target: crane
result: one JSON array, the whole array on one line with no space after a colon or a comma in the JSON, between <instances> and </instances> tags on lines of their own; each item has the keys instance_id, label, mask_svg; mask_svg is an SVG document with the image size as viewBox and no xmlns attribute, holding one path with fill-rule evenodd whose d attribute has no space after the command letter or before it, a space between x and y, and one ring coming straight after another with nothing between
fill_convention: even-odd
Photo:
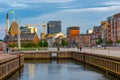
<instances>
[{"instance_id":1,"label":"crane","mask_svg":"<svg viewBox=\"0 0 120 80\"><path fill-rule=\"evenodd\" d=\"M25 24L26 28L28 26L43 26L44 28L44 32L43 33L45 38L46 32L46 23L42 23L44 24Z\"/></svg>"}]
</instances>

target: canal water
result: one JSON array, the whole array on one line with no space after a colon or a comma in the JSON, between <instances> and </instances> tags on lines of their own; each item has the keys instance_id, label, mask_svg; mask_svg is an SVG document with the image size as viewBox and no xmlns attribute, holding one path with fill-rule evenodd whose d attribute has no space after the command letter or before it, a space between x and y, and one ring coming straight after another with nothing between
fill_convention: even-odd
<instances>
[{"instance_id":1,"label":"canal water","mask_svg":"<svg viewBox=\"0 0 120 80\"><path fill-rule=\"evenodd\" d=\"M16 72L6 80L119 80L119 79L112 76L108 74L106 74L106 73L94 68L87 65L86 64L71 60L26 60L23 68L22 68Z\"/></svg>"}]
</instances>

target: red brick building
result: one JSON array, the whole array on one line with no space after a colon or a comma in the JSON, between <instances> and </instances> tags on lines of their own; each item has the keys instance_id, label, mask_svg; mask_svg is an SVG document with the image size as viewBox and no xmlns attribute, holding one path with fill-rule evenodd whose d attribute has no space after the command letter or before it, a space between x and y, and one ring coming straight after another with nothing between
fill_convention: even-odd
<instances>
[{"instance_id":1,"label":"red brick building","mask_svg":"<svg viewBox=\"0 0 120 80\"><path fill-rule=\"evenodd\" d=\"M120 13L119 13L117 14L116 14L112 16L107 18L108 23L107 34L107 41L111 41L110 40L114 43L112 44L116 44L119 39L120 41Z\"/></svg>"},{"instance_id":2,"label":"red brick building","mask_svg":"<svg viewBox=\"0 0 120 80\"><path fill-rule=\"evenodd\" d=\"M9 34L4 37L4 42L8 43L9 44L16 44L18 39L18 35L17 34L19 33L18 30L18 26L17 22L12 22L12 23L9 30ZM33 43L37 43L39 40L39 38L36 32L34 33L20 33L20 35L21 43L31 43L29 42Z\"/></svg>"},{"instance_id":3,"label":"red brick building","mask_svg":"<svg viewBox=\"0 0 120 80\"><path fill-rule=\"evenodd\" d=\"M80 43L83 47L87 47L91 46L91 34L80 34Z\"/></svg>"},{"instance_id":4,"label":"red brick building","mask_svg":"<svg viewBox=\"0 0 120 80\"><path fill-rule=\"evenodd\" d=\"M101 38L100 29L102 28L99 26L94 26L93 31L93 33L91 35L91 46L97 46L96 42Z\"/></svg>"}]
</instances>

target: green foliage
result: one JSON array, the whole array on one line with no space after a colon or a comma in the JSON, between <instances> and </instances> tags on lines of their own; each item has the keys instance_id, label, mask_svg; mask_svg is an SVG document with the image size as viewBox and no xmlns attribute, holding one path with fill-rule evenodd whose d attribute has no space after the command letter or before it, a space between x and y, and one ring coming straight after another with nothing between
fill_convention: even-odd
<instances>
[{"instance_id":1,"label":"green foliage","mask_svg":"<svg viewBox=\"0 0 120 80\"><path fill-rule=\"evenodd\" d=\"M34 48L36 47L31 48L27 47L29 48L22 47L20 50L24 51L27 50L37 50L35 49L42 50L47 50L47 48L43 47Z\"/></svg>"},{"instance_id":2,"label":"green foliage","mask_svg":"<svg viewBox=\"0 0 120 80\"><path fill-rule=\"evenodd\" d=\"M59 43L55 41L54 44L54 46L59 46Z\"/></svg>"},{"instance_id":3,"label":"green foliage","mask_svg":"<svg viewBox=\"0 0 120 80\"><path fill-rule=\"evenodd\" d=\"M48 42L46 41L44 41L44 47L48 47Z\"/></svg>"},{"instance_id":4,"label":"green foliage","mask_svg":"<svg viewBox=\"0 0 120 80\"><path fill-rule=\"evenodd\" d=\"M96 42L96 44L100 44L104 41L101 39L100 39Z\"/></svg>"},{"instance_id":5,"label":"green foliage","mask_svg":"<svg viewBox=\"0 0 120 80\"><path fill-rule=\"evenodd\" d=\"M62 40L61 45L64 46L65 46L65 40Z\"/></svg>"},{"instance_id":6,"label":"green foliage","mask_svg":"<svg viewBox=\"0 0 120 80\"><path fill-rule=\"evenodd\" d=\"M14 48L14 47L18 47L18 45L16 44L9 44L9 47Z\"/></svg>"},{"instance_id":7,"label":"green foliage","mask_svg":"<svg viewBox=\"0 0 120 80\"><path fill-rule=\"evenodd\" d=\"M63 39L61 43L61 44L63 47L68 45L68 42L67 41Z\"/></svg>"},{"instance_id":8,"label":"green foliage","mask_svg":"<svg viewBox=\"0 0 120 80\"><path fill-rule=\"evenodd\" d=\"M41 47L45 46L44 45L44 43L45 42L42 41L38 42L38 46Z\"/></svg>"},{"instance_id":9,"label":"green foliage","mask_svg":"<svg viewBox=\"0 0 120 80\"><path fill-rule=\"evenodd\" d=\"M108 44L112 44L113 42L114 41L110 40L106 42Z\"/></svg>"},{"instance_id":10,"label":"green foliage","mask_svg":"<svg viewBox=\"0 0 120 80\"><path fill-rule=\"evenodd\" d=\"M116 42L119 43L120 43L120 39Z\"/></svg>"},{"instance_id":11,"label":"green foliage","mask_svg":"<svg viewBox=\"0 0 120 80\"><path fill-rule=\"evenodd\" d=\"M33 43L23 43L22 42L21 47L29 48L32 47L30 48L34 47L37 47L37 44Z\"/></svg>"},{"instance_id":12,"label":"green foliage","mask_svg":"<svg viewBox=\"0 0 120 80\"><path fill-rule=\"evenodd\" d=\"M47 47L48 46L48 42L46 41L40 41L39 43L38 41L38 46L41 47Z\"/></svg>"}]
</instances>

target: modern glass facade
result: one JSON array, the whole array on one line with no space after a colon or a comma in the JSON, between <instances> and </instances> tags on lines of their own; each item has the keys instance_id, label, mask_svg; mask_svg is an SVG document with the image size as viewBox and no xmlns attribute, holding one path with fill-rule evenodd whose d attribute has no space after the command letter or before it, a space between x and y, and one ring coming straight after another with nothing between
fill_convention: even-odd
<instances>
[{"instance_id":1,"label":"modern glass facade","mask_svg":"<svg viewBox=\"0 0 120 80\"><path fill-rule=\"evenodd\" d=\"M61 21L49 21L47 25L47 34L55 34L61 32Z\"/></svg>"}]
</instances>

